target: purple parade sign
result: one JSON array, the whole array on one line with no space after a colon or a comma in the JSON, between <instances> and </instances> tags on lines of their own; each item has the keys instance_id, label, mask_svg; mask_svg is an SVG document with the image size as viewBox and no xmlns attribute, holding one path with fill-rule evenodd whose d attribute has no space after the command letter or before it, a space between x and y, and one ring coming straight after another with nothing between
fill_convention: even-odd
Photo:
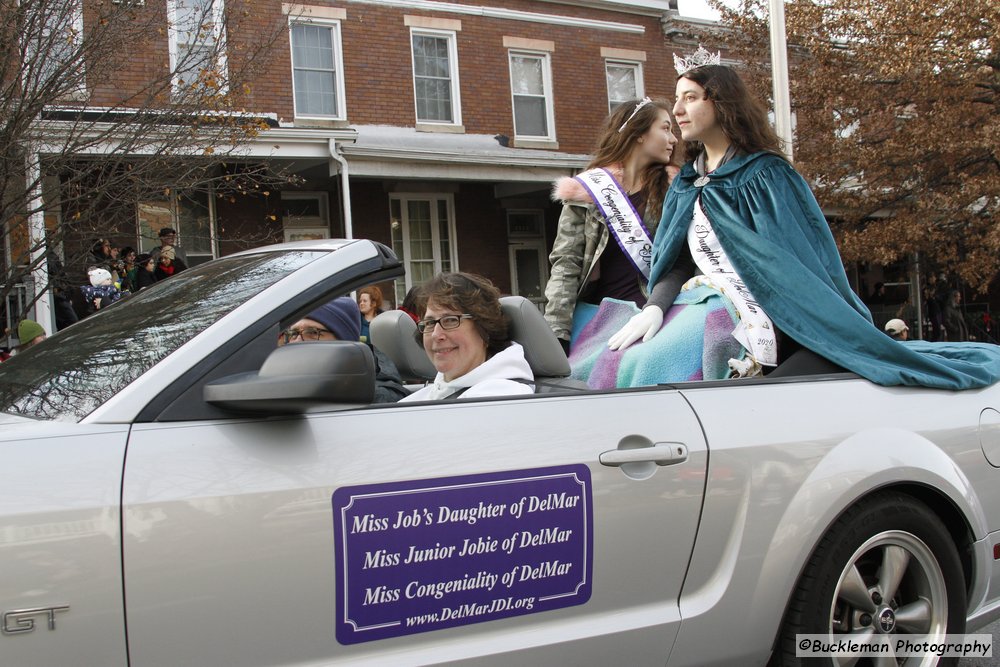
<instances>
[{"instance_id":1,"label":"purple parade sign","mask_svg":"<svg viewBox=\"0 0 1000 667\"><path fill-rule=\"evenodd\" d=\"M590 599L592 580L592 493L590 472L586 465L567 466L416 481L339 488L333 493L336 577L336 638L344 645L494 620L583 604Z\"/></svg>"}]
</instances>

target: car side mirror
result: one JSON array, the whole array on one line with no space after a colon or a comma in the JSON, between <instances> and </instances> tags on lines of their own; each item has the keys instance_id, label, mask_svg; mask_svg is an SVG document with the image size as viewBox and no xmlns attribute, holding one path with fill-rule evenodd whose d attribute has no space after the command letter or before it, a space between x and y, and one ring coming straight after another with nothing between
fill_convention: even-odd
<instances>
[{"instance_id":1,"label":"car side mirror","mask_svg":"<svg viewBox=\"0 0 1000 667\"><path fill-rule=\"evenodd\" d=\"M281 346L271 352L259 370L220 378L205 385L203 395L206 402L229 410L275 414L301 414L316 406L337 410L353 408L374 401L375 365L371 350L365 343L349 341L317 341Z\"/></svg>"}]
</instances>

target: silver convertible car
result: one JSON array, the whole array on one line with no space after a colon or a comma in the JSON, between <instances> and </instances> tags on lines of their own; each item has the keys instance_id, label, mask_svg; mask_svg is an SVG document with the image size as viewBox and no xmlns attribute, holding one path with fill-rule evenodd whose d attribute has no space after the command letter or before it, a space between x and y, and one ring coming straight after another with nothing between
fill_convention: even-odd
<instances>
[{"instance_id":1,"label":"silver convertible car","mask_svg":"<svg viewBox=\"0 0 1000 667\"><path fill-rule=\"evenodd\" d=\"M933 639L970 631L1000 617L1000 387L960 392L880 387L849 373L687 383L593 392L566 379L569 364L535 308L516 296L503 301L536 376L535 393L513 397L372 405L374 368L369 345L342 341L275 347L280 331L319 303L403 275L393 252L369 240L284 244L236 254L184 271L52 337L0 366L0 664L116 666L414 664L719 665L798 664L802 634L862 640L905 633ZM372 337L414 387L427 372L408 319L390 311L372 323ZM932 655L905 664L935 664Z\"/></svg>"}]
</instances>

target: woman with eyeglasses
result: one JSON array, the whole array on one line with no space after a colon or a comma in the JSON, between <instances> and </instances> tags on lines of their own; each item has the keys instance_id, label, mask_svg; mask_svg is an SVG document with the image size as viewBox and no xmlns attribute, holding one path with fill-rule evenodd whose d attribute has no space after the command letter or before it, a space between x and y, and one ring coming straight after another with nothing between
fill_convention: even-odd
<instances>
[{"instance_id":1,"label":"woman with eyeglasses","mask_svg":"<svg viewBox=\"0 0 1000 667\"><path fill-rule=\"evenodd\" d=\"M421 316L417 323L416 336L438 373L435 380L402 400L411 401L484 397L533 393L533 374L524 356L523 347L509 340L508 325L499 302L500 293L490 281L481 276L465 273L442 273L423 285Z\"/></svg>"}]
</instances>

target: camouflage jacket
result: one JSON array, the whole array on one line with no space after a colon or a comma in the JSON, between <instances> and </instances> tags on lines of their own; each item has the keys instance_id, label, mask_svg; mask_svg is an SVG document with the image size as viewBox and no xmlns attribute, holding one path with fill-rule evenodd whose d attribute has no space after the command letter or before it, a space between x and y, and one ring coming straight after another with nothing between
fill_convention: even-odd
<instances>
[{"instance_id":1,"label":"camouflage jacket","mask_svg":"<svg viewBox=\"0 0 1000 667\"><path fill-rule=\"evenodd\" d=\"M609 240L610 234L605 220L591 200L584 187L572 178L565 177L557 180L552 198L563 201L564 205L558 224L557 235L549 258L551 265L550 276L545 290L546 300L545 318L558 337L568 341L570 337L573 313L579 296L590 281L596 279L595 267ZM651 236L655 234L659 222L658 218L643 220Z\"/></svg>"}]
</instances>

